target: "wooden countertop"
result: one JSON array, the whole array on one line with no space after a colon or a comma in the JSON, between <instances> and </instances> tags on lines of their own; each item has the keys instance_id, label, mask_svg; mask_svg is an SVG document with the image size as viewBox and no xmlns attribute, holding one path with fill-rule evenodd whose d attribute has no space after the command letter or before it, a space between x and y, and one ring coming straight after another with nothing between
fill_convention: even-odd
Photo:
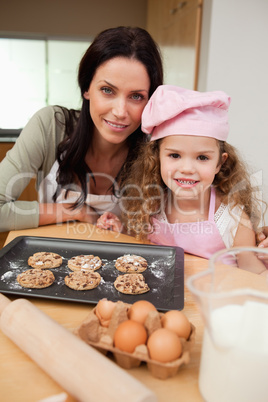
<instances>
[{"instance_id":1,"label":"wooden countertop","mask_svg":"<svg viewBox=\"0 0 268 402\"><path fill-rule=\"evenodd\" d=\"M0 400L4 402L35 402L65 391L41 369L10 340L0 331ZM189 364L181 367L174 377L162 381L151 376L145 364L126 371L154 391L158 398L159 402L173 401L194 402L203 401L198 388L198 377L202 340L204 325L200 313L191 293L185 288L185 306L183 311L196 328L196 342L191 354L191 359ZM132 237L98 229L93 225L77 223L69 223L65 224L45 226L34 229L15 231L10 232L6 240L6 244L18 236L38 236L119 242L132 243L141 243ZM81 323L92 309L94 305L29 298L32 303L56 321L71 331ZM207 268L208 260L185 254L185 281L190 276ZM247 273L257 284L262 280L259 276ZM70 395L67 402L76 401ZM13 301L16 297L10 297Z\"/></svg>"}]
</instances>

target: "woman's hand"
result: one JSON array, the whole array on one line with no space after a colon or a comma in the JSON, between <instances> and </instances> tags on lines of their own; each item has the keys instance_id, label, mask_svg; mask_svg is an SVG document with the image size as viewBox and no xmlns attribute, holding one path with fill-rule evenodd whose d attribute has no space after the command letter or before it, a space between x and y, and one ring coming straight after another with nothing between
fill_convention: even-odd
<instances>
[{"instance_id":1,"label":"woman's hand","mask_svg":"<svg viewBox=\"0 0 268 402\"><path fill-rule=\"evenodd\" d=\"M266 226L267 227L262 227L258 233L256 235L256 239L258 247L263 247L267 248L268 246L268 227Z\"/></svg>"},{"instance_id":2,"label":"woman's hand","mask_svg":"<svg viewBox=\"0 0 268 402\"><path fill-rule=\"evenodd\" d=\"M123 225L118 217L114 214L110 212L106 212L102 215L101 215L97 221L97 222L96 226L100 229L109 229L116 232L122 232L123 230Z\"/></svg>"},{"instance_id":3,"label":"woman's hand","mask_svg":"<svg viewBox=\"0 0 268 402\"><path fill-rule=\"evenodd\" d=\"M97 220L98 220L99 216L95 210L93 208L86 204L85 203L82 207L73 211L74 215L73 214L73 219L78 221L83 222L89 223L96 224Z\"/></svg>"},{"instance_id":4,"label":"woman's hand","mask_svg":"<svg viewBox=\"0 0 268 402\"><path fill-rule=\"evenodd\" d=\"M65 222L78 220L77 221L89 223L96 224L97 220L99 216L94 209L89 206L85 204L80 208L72 209L72 204L62 203L55 203L51 204L39 204L39 226L52 224Z\"/></svg>"},{"instance_id":5,"label":"woman's hand","mask_svg":"<svg viewBox=\"0 0 268 402\"><path fill-rule=\"evenodd\" d=\"M260 248L267 248L268 246L268 227L266 226L267 227L262 227L260 231L256 234L256 238L257 246ZM268 261L268 254L263 254L257 257L260 259L266 261L264 261L267 265Z\"/></svg>"}]
</instances>

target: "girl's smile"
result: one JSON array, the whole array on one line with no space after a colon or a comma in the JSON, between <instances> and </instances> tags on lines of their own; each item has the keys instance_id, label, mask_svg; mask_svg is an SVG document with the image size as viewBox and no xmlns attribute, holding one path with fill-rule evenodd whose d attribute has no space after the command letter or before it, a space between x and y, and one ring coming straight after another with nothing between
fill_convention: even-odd
<instances>
[{"instance_id":1,"label":"girl's smile","mask_svg":"<svg viewBox=\"0 0 268 402\"><path fill-rule=\"evenodd\" d=\"M179 187L187 188L191 188L197 184L198 182L199 181L188 179L174 179L177 183Z\"/></svg>"}]
</instances>

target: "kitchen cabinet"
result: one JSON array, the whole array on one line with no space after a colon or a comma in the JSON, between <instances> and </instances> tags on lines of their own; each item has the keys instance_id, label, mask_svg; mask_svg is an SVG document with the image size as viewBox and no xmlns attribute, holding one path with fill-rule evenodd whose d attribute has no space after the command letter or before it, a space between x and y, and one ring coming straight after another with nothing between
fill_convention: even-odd
<instances>
[{"instance_id":1,"label":"kitchen cabinet","mask_svg":"<svg viewBox=\"0 0 268 402\"><path fill-rule=\"evenodd\" d=\"M176 85L195 90L197 89L198 82L199 56L202 12L203 0L189 0L185 1L171 0L148 0L147 21L147 29L154 39L159 45L163 55L164 71L165 75L164 82L166 84Z\"/></svg>"}]
</instances>

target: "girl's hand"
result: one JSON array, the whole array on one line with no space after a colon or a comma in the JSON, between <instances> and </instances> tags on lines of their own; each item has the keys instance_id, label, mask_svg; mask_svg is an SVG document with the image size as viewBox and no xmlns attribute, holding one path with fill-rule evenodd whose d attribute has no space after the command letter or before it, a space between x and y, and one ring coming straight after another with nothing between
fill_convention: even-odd
<instances>
[{"instance_id":1,"label":"girl's hand","mask_svg":"<svg viewBox=\"0 0 268 402\"><path fill-rule=\"evenodd\" d=\"M106 212L102 215L101 215L97 221L96 226L101 229L108 229L117 232L122 232L123 230L123 226L119 218L114 214L110 212Z\"/></svg>"}]
</instances>

